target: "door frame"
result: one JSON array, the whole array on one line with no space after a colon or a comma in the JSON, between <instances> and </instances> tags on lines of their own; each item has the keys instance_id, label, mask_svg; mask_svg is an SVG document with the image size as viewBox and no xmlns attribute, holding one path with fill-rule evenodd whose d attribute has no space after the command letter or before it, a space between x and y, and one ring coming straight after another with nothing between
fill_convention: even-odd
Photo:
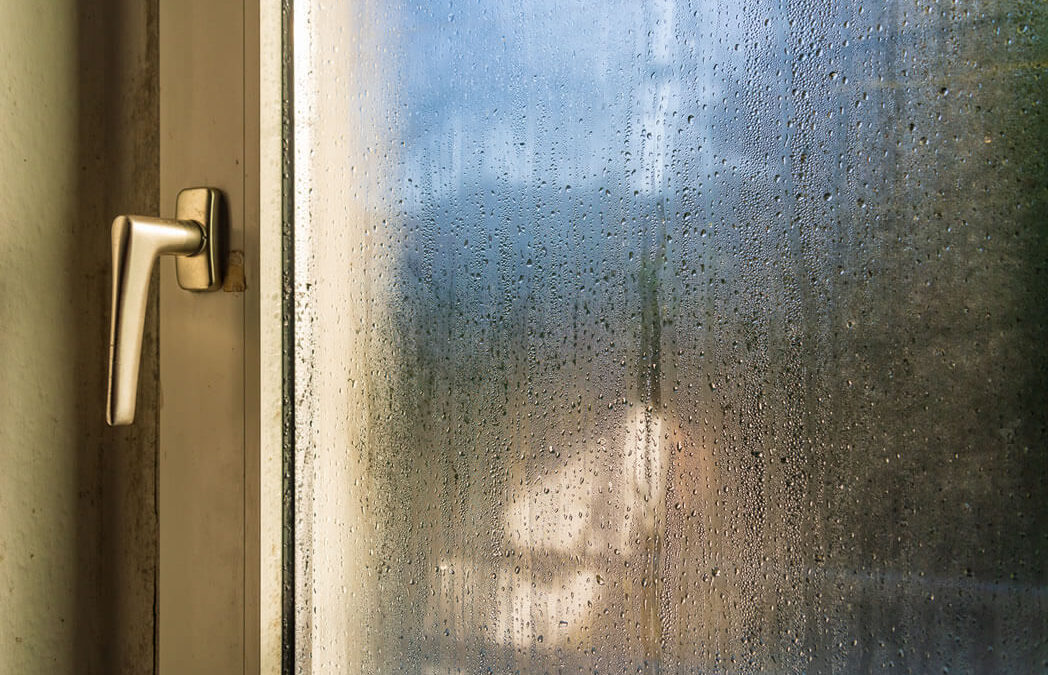
<instances>
[{"instance_id":1,"label":"door frame","mask_svg":"<svg viewBox=\"0 0 1048 675\"><path fill-rule=\"evenodd\" d=\"M184 0L159 3L160 216L173 216L176 192L189 186L215 186L224 192L229 215L230 255L224 289L212 294L190 294L178 288L172 260L162 260L160 276L158 480L157 668L162 673L279 673L281 668L282 506L282 256L283 10L281 0Z\"/></svg>"}]
</instances>

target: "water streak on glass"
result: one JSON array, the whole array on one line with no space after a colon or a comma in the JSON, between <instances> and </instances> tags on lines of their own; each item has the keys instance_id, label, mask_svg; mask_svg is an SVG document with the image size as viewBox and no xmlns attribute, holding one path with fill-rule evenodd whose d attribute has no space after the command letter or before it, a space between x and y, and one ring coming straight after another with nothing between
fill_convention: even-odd
<instances>
[{"instance_id":1,"label":"water streak on glass","mask_svg":"<svg viewBox=\"0 0 1048 675\"><path fill-rule=\"evenodd\" d=\"M1047 4L1025 0L834 2L658 0L440 2L297 0L294 9L295 658L301 672L866 672L870 670L1028 672L1045 669L1048 616L1046 517L1048 227Z\"/></svg>"}]
</instances>

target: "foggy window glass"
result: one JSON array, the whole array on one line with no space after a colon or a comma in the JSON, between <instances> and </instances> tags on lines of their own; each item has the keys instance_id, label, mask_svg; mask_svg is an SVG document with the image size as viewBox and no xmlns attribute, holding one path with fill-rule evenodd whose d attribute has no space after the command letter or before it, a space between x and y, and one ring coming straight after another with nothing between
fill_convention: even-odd
<instances>
[{"instance_id":1,"label":"foggy window glass","mask_svg":"<svg viewBox=\"0 0 1048 675\"><path fill-rule=\"evenodd\" d=\"M1048 4L1028 1L736 2L657 0L437 2L296 0L293 23L294 347L294 654L302 672L433 672L1030 672L1046 669L1046 299L1048 295L1048 121L1045 117Z\"/></svg>"}]
</instances>

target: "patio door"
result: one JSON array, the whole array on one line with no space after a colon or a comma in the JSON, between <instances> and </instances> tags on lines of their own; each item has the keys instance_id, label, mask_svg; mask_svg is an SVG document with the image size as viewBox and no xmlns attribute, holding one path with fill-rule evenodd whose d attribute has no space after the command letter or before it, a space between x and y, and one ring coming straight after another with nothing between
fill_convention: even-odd
<instances>
[{"instance_id":1,"label":"patio door","mask_svg":"<svg viewBox=\"0 0 1048 675\"><path fill-rule=\"evenodd\" d=\"M1025 672L1042 668L1046 654L1046 510L1048 229L1046 81L1048 10L1040 3L834 2L442 2L294 0L287 31L289 211L286 324L285 668L301 672L863 672L871 670Z\"/></svg>"}]
</instances>

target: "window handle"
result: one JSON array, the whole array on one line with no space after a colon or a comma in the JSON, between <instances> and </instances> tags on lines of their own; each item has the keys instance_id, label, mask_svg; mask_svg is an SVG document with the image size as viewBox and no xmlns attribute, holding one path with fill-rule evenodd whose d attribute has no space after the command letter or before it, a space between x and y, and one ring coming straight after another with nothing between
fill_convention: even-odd
<instances>
[{"instance_id":1,"label":"window handle","mask_svg":"<svg viewBox=\"0 0 1048 675\"><path fill-rule=\"evenodd\" d=\"M212 188L191 188L179 192L175 220L140 216L117 216L112 225L113 280L107 404L107 423L112 426L131 424L134 418L147 298L154 263L159 256L165 254L177 256L176 263L178 283L184 289L192 291L214 291L221 287L222 218L221 192Z\"/></svg>"}]
</instances>

